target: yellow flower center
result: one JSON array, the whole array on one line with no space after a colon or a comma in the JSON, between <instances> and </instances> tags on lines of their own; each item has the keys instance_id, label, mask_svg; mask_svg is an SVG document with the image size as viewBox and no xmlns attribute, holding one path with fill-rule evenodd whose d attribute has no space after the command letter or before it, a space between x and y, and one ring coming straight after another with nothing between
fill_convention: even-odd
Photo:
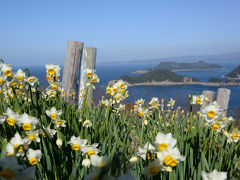
<instances>
[{"instance_id":1,"label":"yellow flower center","mask_svg":"<svg viewBox=\"0 0 240 180\"><path fill-rule=\"evenodd\" d=\"M160 143L158 149L159 147L159 151L163 151L165 149L166 150L168 146L168 144L164 143L161 144Z\"/></svg>"},{"instance_id":2,"label":"yellow flower center","mask_svg":"<svg viewBox=\"0 0 240 180\"><path fill-rule=\"evenodd\" d=\"M0 177L7 179L10 179L14 178L14 172L12 170L8 169L3 169L1 170L0 171Z\"/></svg>"},{"instance_id":3,"label":"yellow flower center","mask_svg":"<svg viewBox=\"0 0 240 180\"><path fill-rule=\"evenodd\" d=\"M3 84L3 80L1 78L0 80L0 85L2 85Z\"/></svg>"},{"instance_id":4,"label":"yellow flower center","mask_svg":"<svg viewBox=\"0 0 240 180\"><path fill-rule=\"evenodd\" d=\"M58 88L58 86L57 85L53 85L52 88L53 90L57 90Z\"/></svg>"},{"instance_id":5,"label":"yellow flower center","mask_svg":"<svg viewBox=\"0 0 240 180\"><path fill-rule=\"evenodd\" d=\"M56 113L52 113L51 116L52 119L56 119L57 118L57 114Z\"/></svg>"},{"instance_id":6,"label":"yellow flower center","mask_svg":"<svg viewBox=\"0 0 240 180\"><path fill-rule=\"evenodd\" d=\"M117 88L113 88L113 92L116 93L118 92L118 89Z\"/></svg>"},{"instance_id":7,"label":"yellow flower center","mask_svg":"<svg viewBox=\"0 0 240 180\"><path fill-rule=\"evenodd\" d=\"M38 162L37 158L33 157L35 158L31 158L29 161L30 164L33 165L37 164Z\"/></svg>"},{"instance_id":8,"label":"yellow flower center","mask_svg":"<svg viewBox=\"0 0 240 180\"><path fill-rule=\"evenodd\" d=\"M72 147L72 149L77 150L81 149L80 148L80 145L76 144L73 144Z\"/></svg>"},{"instance_id":9,"label":"yellow flower center","mask_svg":"<svg viewBox=\"0 0 240 180\"><path fill-rule=\"evenodd\" d=\"M19 148L18 151L18 152L22 152L23 151L23 147L21 146L19 147L19 145L20 144L15 144L13 147L15 150L16 148L20 147Z\"/></svg>"},{"instance_id":10,"label":"yellow flower center","mask_svg":"<svg viewBox=\"0 0 240 180\"><path fill-rule=\"evenodd\" d=\"M19 75L19 76L16 77L21 81L23 81L23 76Z\"/></svg>"},{"instance_id":11,"label":"yellow flower center","mask_svg":"<svg viewBox=\"0 0 240 180\"><path fill-rule=\"evenodd\" d=\"M121 98L120 94L119 96L118 94L116 97L117 100L120 100Z\"/></svg>"},{"instance_id":12,"label":"yellow flower center","mask_svg":"<svg viewBox=\"0 0 240 180\"><path fill-rule=\"evenodd\" d=\"M138 115L141 117L145 116L144 115L144 112L141 111L141 113L140 111Z\"/></svg>"},{"instance_id":13,"label":"yellow flower center","mask_svg":"<svg viewBox=\"0 0 240 180\"><path fill-rule=\"evenodd\" d=\"M33 135L29 135L29 139L30 139L34 141L35 140L35 136Z\"/></svg>"},{"instance_id":14,"label":"yellow flower center","mask_svg":"<svg viewBox=\"0 0 240 180\"><path fill-rule=\"evenodd\" d=\"M111 94L109 93L111 93L111 89L109 88L107 88L107 93Z\"/></svg>"},{"instance_id":15,"label":"yellow flower center","mask_svg":"<svg viewBox=\"0 0 240 180\"><path fill-rule=\"evenodd\" d=\"M6 156L10 156L14 155L14 153L7 153Z\"/></svg>"},{"instance_id":16,"label":"yellow flower center","mask_svg":"<svg viewBox=\"0 0 240 180\"><path fill-rule=\"evenodd\" d=\"M92 77L93 73L92 72L88 72L88 76L89 78Z\"/></svg>"},{"instance_id":17,"label":"yellow flower center","mask_svg":"<svg viewBox=\"0 0 240 180\"><path fill-rule=\"evenodd\" d=\"M62 121L57 121L57 124L61 126L62 126L63 122L62 124Z\"/></svg>"},{"instance_id":18,"label":"yellow flower center","mask_svg":"<svg viewBox=\"0 0 240 180\"><path fill-rule=\"evenodd\" d=\"M55 72L56 71L52 68L49 68L47 71L47 72L49 75L53 75Z\"/></svg>"},{"instance_id":19,"label":"yellow flower center","mask_svg":"<svg viewBox=\"0 0 240 180\"><path fill-rule=\"evenodd\" d=\"M154 159L154 154L150 152L147 152L146 154L146 158L149 159L147 160Z\"/></svg>"},{"instance_id":20,"label":"yellow flower center","mask_svg":"<svg viewBox=\"0 0 240 180\"><path fill-rule=\"evenodd\" d=\"M218 130L220 128L218 124L214 123L216 124L213 124L212 128L213 126L213 130Z\"/></svg>"},{"instance_id":21,"label":"yellow flower center","mask_svg":"<svg viewBox=\"0 0 240 180\"><path fill-rule=\"evenodd\" d=\"M54 91L50 91L50 95L54 95Z\"/></svg>"},{"instance_id":22,"label":"yellow flower center","mask_svg":"<svg viewBox=\"0 0 240 180\"><path fill-rule=\"evenodd\" d=\"M158 168L156 167L153 167L149 168L149 174L153 176L156 176L159 172Z\"/></svg>"},{"instance_id":23,"label":"yellow flower center","mask_svg":"<svg viewBox=\"0 0 240 180\"><path fill-rule=\"evenodd\" d=\"M167 166L171 165L171 164L173 161L174 160L172 156L168 155L164 158L164 164Z\"/></svg>"},{"instance_id":24,"label":"yellow flower center","mask_svg":"<svg viewBox=\"0 0 240 180\"><path fill-rule=\"evenodd\" d=\"M33 82L34 80L34 78L33 77L29 77L28 80L29 82Z\"/></svg>"},{"instance_id":25,"label":"yellow flower center","mask_svg":"<svg viewBox=\"0 0 240 180\"><path fill-rule=\"evenodd\" d=\"M177 166L178 163L176 159L174 159L171 163L170 165L173 167Z\"/></svg>"},{"instance_id":26,"label":"yellow flower center","mask_svg":"<svg viewBox=\"0 0 240 180\"><path fill-rule=\"evenodd\" d=\"M92 82L97 82L97 78L92 78Z\"/></svg>"},{"instance_id":27,"label":"yellow flower center","mask_svg":"<svg viewBox=\"0 0 240 180\"><path fill-rule=\"evenodd\" d=\"M29 123L24 123L23 125L23 129L26 130L31 130L32 129L32 125Z\"/></svg>"},{"instance_id":28,"label":"yellow flower center","mask_svg":"<svg viewBox=\"0 0 240 180\"><path fill-rule=\"evenodd\" d=\"M232 138L235 140L239 138L239 137L238 133L234 132L236 133L233 133Z\"/></svg>"},{"instance_id":29,"label":"yellow flower center","mask_svg":"<svg viewBox=\"0 0 240 180\"><path fill-rule=\"evenodd\" d=\"M125 94L126 90L125 92L125 89L122 89L121 92L123 94Z\"/></svg>"},{"instance_id":30,"label":"yellow flower center","mask_svg":"<svg viewBox=\"0 0 240 180\"><path fill-rule=\"evenodd\" d=\"M124 106L121 106L121 110L124 110Z\"/></svg>"},{"instance_id":31,"label":"yellow flower center","mask_svg":"<svg viewBox=\"0 0 240 180\"><path fill-rule=\"evenodd\" d=\"M90 156L96 153L95 152L94 150L90 150L89 152L88 150L88 155Z\"/></svg>"},{"instance_id":32,"label":"yellow flower center","mask_svg":"<svg viewBox=\"0 0 240 180\"><path fill-rule=\"evenodd\" d=\"M125 85L124 84L120 84L120 88L123 89L124 89Z\"/></svg>"},{"instance_id":33,"label":"yellow flower center","mask_svg":"<svg viewBox=\"0 0 240 180\"><path fill-rule=\"evenodd\" d=\"M214 118L216 114L215 111L211 110L208 112L208 117L213 118Z\"/></svg>"},{"instance_id":34,"label":"yellow flower center","mask_svg":"<svg viewBox=\"0 0 240 180\"><path fill-rule=\"evenodd\" d=\"M101 106L105 106L105 102L100 103L103 105Z\"/></svg>"},{"instance_id":35,"label":"yellow flower center","mask_svg":"<svg viewBox=\"0 0 240 180\"><path fill-rule=\"evenodd\" d=\"M42 134L45 139L46 137L46 133L44 131Z\"/></svg>"},{"instance_id":36,"label":"yellow flower center","mask_svg":"<svg viewBox=\"0 0 240 180\"><path fill-rule=\"evenodd\" d=\"M201 99L199 97L197 100L196 98L196 103L199 104L201 103Z\"/></svg>"},{"instance_id":37,"label":"yellow flower center","mask_svg":"<svg viewBox=\"0 0 240 180\"><path fill-rule=\"evenodd\" d=\"M47 81L51 80L51 76L47 75L46 78L46 80L49 80Z\"/></svg>"},{"instance_id":38,"label":"yellow flower center","mask_svg":"<svg viewBox=\"0 0 240 180\"><path fill-rule=\"evenodd\" d=\"M11 70L6 70L4 73L6 74L4 75L8 77L12 75L12 71Z\"/></svg>"},{"instance_id":39,"label":"yellow flower center","mask_svg":"<svg viewBox=\"0 0 240 180\"><path fill-rule=\"evenodd\" d=\"M11 126L14 126L15 122L16 121L12 118L11 117L7 118L6 122Z\"/></svg>"}]
</instances>

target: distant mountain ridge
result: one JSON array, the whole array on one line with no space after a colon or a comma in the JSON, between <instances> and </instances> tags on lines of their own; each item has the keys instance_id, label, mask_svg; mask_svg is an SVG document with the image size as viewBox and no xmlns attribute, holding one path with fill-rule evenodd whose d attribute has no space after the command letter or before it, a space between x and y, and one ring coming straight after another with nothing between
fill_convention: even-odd
<instances>
[{"instance_id":1,"label":"distant mountain ridge","mask_svg":"<svg viewBox=\"0 0 240 180\"><path fill-rule=\"evenodd\" d=\"M113 64L135 64L141 63L143 64L145 63L158 64L163 61L188 62L198 61L200 60L208 62L225 62L223 61L229 62L227 61L236 62L240 62L240 52L233 52L231 53L226 53L207 55L193 55L181 56L177 56L161 58L149 59L141 60L137 60L119 61L97 61L98 64L104 64L102 65Z\"/></svg>"},{"instance_id":2,"label":"distant mountain ridge","mask_svg":"<svg viewBox=\"0 0 240 180\"><path fill-rule=\"evenodd\" d=\"M174 71L183 70L207 70L216 69L220 69L224 68L220 65L211 63L207 63L203 61L197 61L199 62L191 63L185 63L169 62L159 62L161 63L154 68L148 70L150 70L165 69Z\"/></svg>"}]
</instances>

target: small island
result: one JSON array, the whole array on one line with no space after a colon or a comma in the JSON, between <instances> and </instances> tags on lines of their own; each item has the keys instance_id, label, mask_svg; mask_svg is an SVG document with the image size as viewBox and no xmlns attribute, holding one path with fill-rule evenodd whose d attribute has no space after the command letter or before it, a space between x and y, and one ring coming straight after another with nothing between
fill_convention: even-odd
<instances>
[{"instance_id":1,"label":"small island","mask_svg":"<svg viewBox=\"0 0 240 180\"><path fill-rule=\"evenodd\" d=\"M164 69L166 70L170 70L174 72L179 71L189 71L206 70L216 70L223 69L223 67L222 66L217 64L209 63L203 61L199 61L194 63L181 63L166 61L168 62L161 62L154 68L153 68L146 70L138 70L132 73L136 73L140 74L145 73L149 71Z\"/></svg>"},{"instance_id":2,"label":"small island","mask_svg":"<svg viewBox=\"0 0 240 180\"><path fill-rule=\"evenodd\" d=\"M186 77L178 75L170 70L164 69L160 69L158 70L154 70L135 76L121 76L120 79L124 81L129 85L127 86L133 86L152 85L187 85L194 84L198 85L215 86L219 86L224 85L222 86L229 85L240 85L240 83L237 81L232 80L228 81L223 81L220 79L214 78L210 78L208 82L203 82L197 79L193 78Z\"/></svg>"},{"instance_id":3,"label":"small island","mask_svg":"<svg viewBox=\"0 0 240 180\"><path fill-rule=\"evenodd\" d=\"M237 67L228 74L224 76L225 78L232 79L240 79L240 65L237 66Z\"/></svg>"}]
</instances>

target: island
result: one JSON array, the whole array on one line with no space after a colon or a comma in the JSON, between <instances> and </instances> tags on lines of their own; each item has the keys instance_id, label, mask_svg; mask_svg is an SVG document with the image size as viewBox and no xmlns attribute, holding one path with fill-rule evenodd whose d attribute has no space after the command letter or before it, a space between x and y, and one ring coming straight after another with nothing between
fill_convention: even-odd
<instances>
[{"instance_id":1,"label":"island","mask_svg":"<svg viewBox=\"0 0 240 180\"><path fill-rule=\"evenodd\" d=\"M233 85L240 85L239 82L235 81L223 81L219 79L214 78L210 78L208 82L201 82L200 80L193 78L186 77L178 75L170 70L164 69L157 69L159 70L154 70L135 76L121 76L120 79L126 82L128 86L133 86L152 85L181 85L194 84L210 86Z\"/></svg>"},{"instance_id":2,"label":"island","mask_svg":"<svg viewBox=\"0 0 240 180\"><path fill-rule=\"evenodd\" d=\"M216 70L223 69L223 67L222 66L217 64L209 63L202 61L200 61L192 63L180 63L168 61L164 62L160 62L156 67L146 70L138 70L131 73L136 73L140 74L145 73L149 71L157 70L162 69L170 70L174 72L179 71L188 71L205 70Z\"/></svg>"},{"instance_id":3,"label":"island","mask_svg":"<svg viewBox=\"0 0 240 180\"><path fill-rule=\"evenodd\" d=\"M232 79L240 79L240 65L237 66L237 67L228 74L224 76L225 78Z\"/></svg>"}]
</instances>

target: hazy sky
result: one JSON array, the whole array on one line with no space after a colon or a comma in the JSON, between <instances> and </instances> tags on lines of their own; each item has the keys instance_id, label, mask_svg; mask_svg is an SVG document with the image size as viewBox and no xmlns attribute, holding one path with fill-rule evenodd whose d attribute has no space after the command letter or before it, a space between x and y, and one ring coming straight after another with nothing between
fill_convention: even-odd
<instances>
[{"instance_id":1,"label":"hazy sky","mask_svg":"<svg viewBox=\"0 0 240 180\"><path fill-rule=\"evenodd\" d=\"M86 46L90 46L97 47L97 61L105 61L146 59L150 59L162 57L195 54L214 54L218 53L240 51L240 0L158 0L154 1L148 0L110 0L106 1L102 0L91 1L71 0L0 0L0 58L2 58L8 63L16 65L25 64L30 65L50 63L51 62L60 64L64 63L67 40L83 41Z\"/></svg>"}]
</instances>

